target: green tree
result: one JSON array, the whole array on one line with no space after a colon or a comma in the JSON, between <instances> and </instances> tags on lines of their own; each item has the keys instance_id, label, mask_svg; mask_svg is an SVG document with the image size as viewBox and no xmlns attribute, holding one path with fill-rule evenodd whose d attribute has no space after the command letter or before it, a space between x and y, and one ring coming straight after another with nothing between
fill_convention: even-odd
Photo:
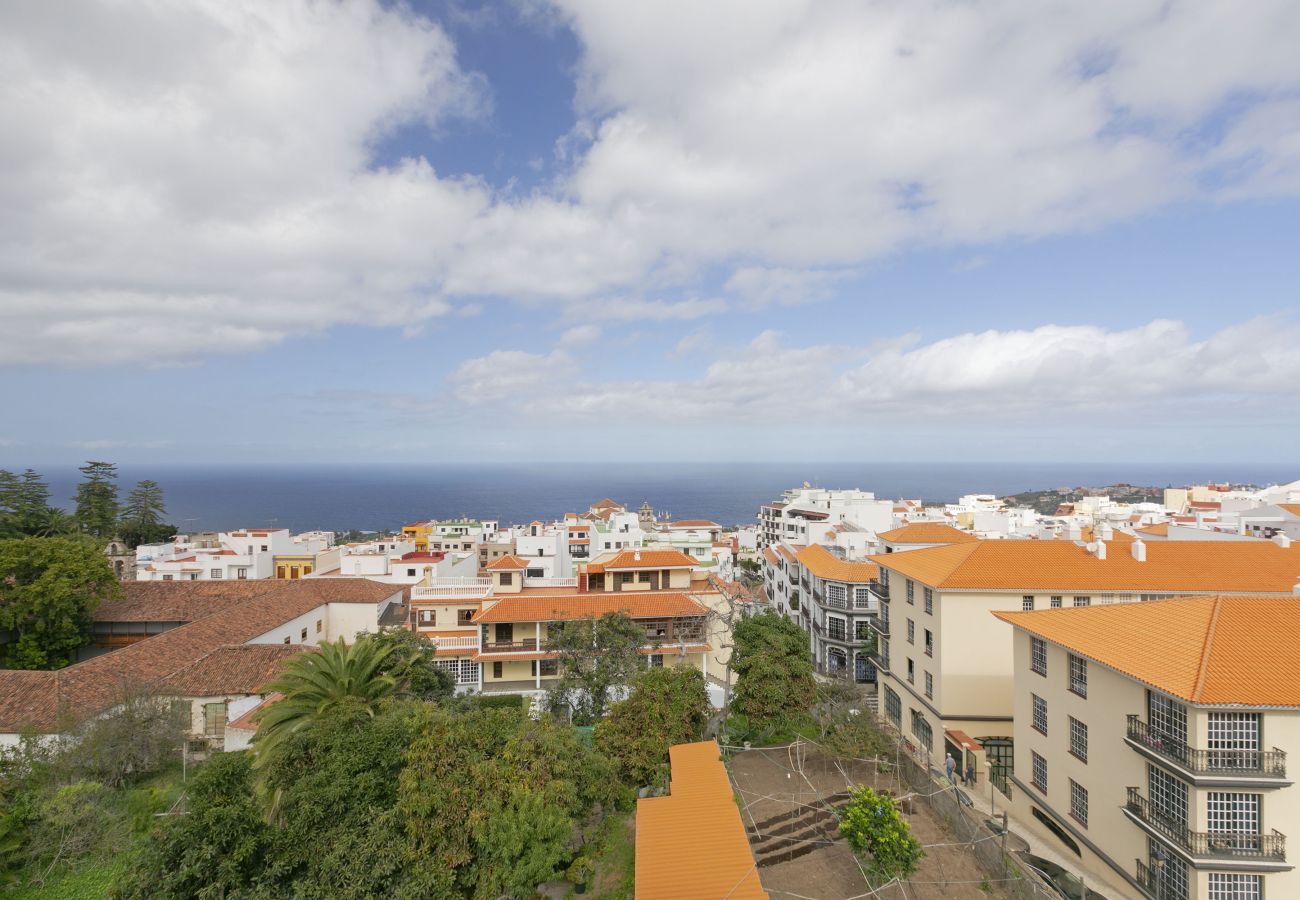
<instances>
[{"instance_id":1,"label":"green tree","mask_svg":"<svg viewBox=\"0 0 1300 900\"><path fill-rule=\"evenodd\" d=\"M426 637L402 627L384 628L371 639L377 646L391 648L379 671L394 678L397 694L435 703L454 695L456 681L451 672L437 665L435 645Z\"/></svg>"},{"instance_id":2,"label":"green tree","mask_svg":"<svg viewBox=\"0 0 1300 900\"><path fill-rule=\"evenodd\" d=\"M608 707L611 688L630 684L644 669L645 661L639 650L648 642L645 630L624 613L612 612L597 618L578 619L550 625L549 637L552 648L558 652L558 679L552 682L548 698L549 707L554 710L568 704L574 710L574 723L590 724L600 720Z\"/></svg>"},{"instance_id":3,"label":"green tree","mask_svg":"<svg viewBox=\"0 0 1300 900\"><path fill-rule=\"evenodd\" d=\"M84 476L76 491L76 518L83 532L97 538L105 540L111 538L116 530L119 510L116 465L101 461L89 461L78 469Z\"/></svg>"},{"instance_id":4,"label":"green tree","mask_svg":"<svg viewBox=\"0 0 1300 900\"><path fill-rule=\"evenodd\" d=\"M628 698L611 706L608 717L596 725L594 737L596 748L614 763L619 774L628 783L639 786L659 783L667 770L670 745L699 740L711 711L704 679L700 671L694 667L651 668L637 677Z\"/></svg>"},{"instance_id":5,"label":"green tree","mask_svg":"<svg viewBox=\"0 0 1300 900\"><path fill-rule=\"evenodd\" d=\"M851 792L850 800L840 816L840 831L854 851L861 856L869 857L867 873L879 883L906 878L914 873L921 858L925 855L920 843L912 836L909 824L903 817L894 799L886 794L878 794L869 787L864 786Z\"/></svg>"},{"instance_id":6,"label":"green tree","mask_svg":"<svg viewBox=\"0 0 1300 900\"><path fill-rule=\"evenodd\" d=\"M166 513L163 491L156 481L142 479L128 494L122 507L118 530L119 536L133 549L141 544L149 544L161 542L175 534L176 529L162 520Z\"/></svg>"},{"instance_id":7,"label":"green tree","mask_svg":"<svg viewBox=\"0 0 1300 900\"><path fill-rule=\"evenodd\" d=\"M768 611L755 615L743 617L733 626L734 647L730 665L737 678L731 702L731 711L745 716L756 730L780 731L790 727L806 717L815 699L815 684L807 634L794 622L774 612Z\"/></svg>"},{"instance_id":8,"label":"green tree","mask_svg":"<svg viewBox=\"0 0 1300 900\"><path fill-rule=\"evenodd\" d=\"M0 629L9 630L17 637L5 647L5 664L11 668L29 669L58 668L68 664L76 650L88 643L95 610L101 602L119 597L123 589L114 577L104 554L92 543L83 539L61 538L24 538L0 542Z\"/></svg>"},{"instance_id":9,"label":"green tree","mask_svg":"<svg viewBox=\"0 0 1300 900\"><path fill-rule=\"evenodd\" d=\"M78 529L65 511L49 505L49 489L43 478L32 469L26 469L20 476L0 469L0 538L12 538L26 536L54 536L74 533Z\"/></svg>"},{"instance_id":10,"label":"green tree","mask_svg":"<svg viewBox=\"0 0 1300 900\"><path fill-rule=\"evenodd\" d=\"M254 738L255 767L262 768L274 759L284 741L296 732L312 725L314 721L335 707L347 702L373 717L381 700L393 692L397 684L395 677L382 673L382 667L393 649L362 635L349 646L341 637L337 642L321 644L317 652L305 652L291 659L277 678L266 687L268 692L278 692L284 696L258 713L259 728Z\"/></svg>"}]
</instances>

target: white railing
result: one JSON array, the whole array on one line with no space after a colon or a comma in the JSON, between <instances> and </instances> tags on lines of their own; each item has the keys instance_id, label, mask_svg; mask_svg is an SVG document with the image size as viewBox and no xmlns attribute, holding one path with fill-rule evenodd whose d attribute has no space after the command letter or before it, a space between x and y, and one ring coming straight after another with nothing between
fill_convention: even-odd
<instances>
[{"instance_id":1,"label":"white railing","mask_svg":"<svg viewBox=\"0 0 1300 900\"><path fill-rule=\"evenodd\" d=\"M578 582L576 577L563 578L527 577L524 580L524 587L576 587Z\"/></svg>"},{"instance_id":2,"label":"white railing","mask_svg":"<svg viewBox=\"0 0 1300 900\"><path fill-rule=\"evenodd\" d=\"M437 649L448 650L455 650L478 649L478 635L470 634L470 635L453 637L447 636L429 636L428 639L434 644Z\"/></svg>"},{"instance_id":3,"label":"white railing","mask_svg":"<svg viewBox=\"0 0 1300 900\"><path fill-rule=\"evenodd\" d=\"M416 586L411 589L411 601L449 599L477 599L487 597L491 592L491 579L457 578L453 579L438 580L430 586Z\"/></svg>"}]
</instances>

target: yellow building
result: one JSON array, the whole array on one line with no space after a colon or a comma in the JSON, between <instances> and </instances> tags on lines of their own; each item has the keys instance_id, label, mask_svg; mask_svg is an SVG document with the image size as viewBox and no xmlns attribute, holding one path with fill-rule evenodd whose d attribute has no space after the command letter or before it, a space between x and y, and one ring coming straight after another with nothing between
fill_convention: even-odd
<instances>
[{"instance_id":1,"label":"yellow building","mask_svg":"<svg viewBox=\"0 0 1300 900\"><path fill-rule=\"evenodd\" d=\"M275 572L274 577L280 580L295 580L311 574L315 571L316 554L312 553L304 554L278 555L274 557Z\"/></svg>"},{"instance_id":2,"label":"yellow building","mask_svg":"<svg viewBox=\"0 0 1300 900\"><path fill-rule=\"evenodd\" d=\"M1112 606L995 614L1013 629L1015 749L1013 812L1019 824L1078 860L1085 872L1124 886L1128 896L1180 900L1247 900L1300 897L1300 876L1287 856L1287 839L1300 833L1300 794L1289 772L1288 752L1300 745L1300 597L1214 596Z\"/></svg>"},{"instance_id":3,"label":"yellow building","mask_svg":"<svg viewBox=\"0 0 1300 900\"><path fill-rule=\"evenodd\" d=\"M425 552L429 551L429 541L434 523L430 521L423 521L404 525L402 529L402 539L413 543L416 551Z\"/></svg>"}]
</instances>

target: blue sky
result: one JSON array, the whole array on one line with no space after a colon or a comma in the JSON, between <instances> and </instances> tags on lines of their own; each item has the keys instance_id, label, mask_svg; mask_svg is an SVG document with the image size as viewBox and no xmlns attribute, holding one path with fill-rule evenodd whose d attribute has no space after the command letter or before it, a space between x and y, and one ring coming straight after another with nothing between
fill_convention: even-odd
<instances>
[{"instance_id":1,"label":"blue sky","mask_svg":"<svg viewBox=\"0 0 1300 900\"><path fill-rule=\"evenodd\" d=\"M1035 10L998 4L621 4L566 2L275 5L214 1L178 11L83 4L86 38L40 7L0 10L0 55L15 62L0 97L8 128L0 143L0 465L64 464L91 456L132 462L328 462L694 460L936 460L1288 462L1300 433L1300 11L1284 1L1225 11L1198 3L1076 3Z\"/></svg>"}]
</instances>

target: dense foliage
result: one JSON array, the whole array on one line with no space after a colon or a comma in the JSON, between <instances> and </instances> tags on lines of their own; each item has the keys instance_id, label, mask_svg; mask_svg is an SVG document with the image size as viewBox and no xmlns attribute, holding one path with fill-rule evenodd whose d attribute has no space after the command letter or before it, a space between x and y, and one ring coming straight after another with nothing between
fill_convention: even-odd
<instances>
[{"instance_id":1,"label":"dense foliage","mask_svg":"<svg viewBox=\"0 0 1300 900\"><path fill-rule=\"evenodd\" d=\"M101 549L92 542L74 538L25 538L0 541L0 630L11 631L12 637L3 648L5 667L23 669L53 669L68 665L76 651L88 642L94 611L102 601L117 598L122 592Z\"/></svg>"},{"instance_id":2,"label":"dense foliage","mask_svg":"<svg viewBox=\"0 0 1300 900\"><path fill-rule=\"evenodd\" d=\"M50 503L50 491L43 477L30 468L19 474L0 469L0 538L63 536L82 533L103 541L115 536L121 537L132 550L139 544L161 542L175 534L176 529L163 521L166 511L162 488L153 480L141 480L128 494L120 509L117 500L116 467L110 463L91 461L79 469L84 476L76 495L77 512L73 515Z\"/></svg>"},{"instance_id":3,"label":"dense foliage","mask_svg":"<svg viewBox=\"0 0 1300 900\"><path fill-rule=\"evenodd\" d=\"M841 815L840 831L855 852L868 858L867 872L877 883L910 876L915 871L924 852L919 842L912 836L909 824L900 812L893 798L864 786L851 792L850 800Z\"/></svg>"},{"instance_id":4,"label":"dense foliage","mask_svg":"<svg viewBox=\"0 0 1300 900\"><path fill-rule=\"evenodd\" d=\"M738 679L731 700L731 711L745 718L757 732L779 732L792 727L805 717L815 698L813 667L807 634L794 622L776 613L769 611L739 619L733 626L733 652L730 666Z\"/></svg>"},{"instance_id":5,"label":"dense foliage","mask_svg":"<svg viewBox=\"0 0 1300 900\"><path fill-rule=\"evenodd\" d=\"M160 543L175 534L175 528L162 521L166 511L162 488L153 480L142 480L129 492L121 510L117 534L132 549L142 544Z\"/></svg>"},{"instance_id":6,"label":"dense foliage","mask_svg":"<svg viewBox=\"0 0 1300 900\"><path fill-rule=\"evenodd\" d=\"M28 536L53 536L73 533L76 529L75 522L63 511L49 504L49 489L43 478L31 468L20 474L0 470L0 538L14 538Z\"/></svg>"},{"instance_id":7,"label":"dense foliage","mask_svg":"<svg viewBox=\"0 0 1300 900\"><path fill-rule=\"evenodd\" d=\"M438 701L451 697L455 689L455 676L446 669L435 664L437 648L429 638L402 627L385 628L369 639L381 648L390 648L377 672L394 678L397 694L427 701Z\"/></svg>"},{"instance_id":8,"label":"dense foliage","mask_svg":"<svg viewBox=\"0 0 1300 900\"><path fill-rule=\"evenodd\" d=\"M640 651L647 642L645 630L625 614L614 612L595 618L579 619L550 625L549 639L553 649L557 651L559 677L551 683L548 700L551 710L571 708L574 723L586 725L599 721L606 712L613 689L628 685L644 670L645 658Z\"/></svg>"},{"instance_id":9,"label":"dense foliage","mask_svg":"<svg viewBox=\"0 0 1300 900\"><path fill-rule=\"evenodd\" d=\"M622 778L635 786L664 783L669 761L668 748L675 744L699 740L711 711L703 676L695 667L651 668L637 678L627 699L612 705L608 717L596 726L594 736L596 748L613 762Z\"/></svg>"},{"instance_id":10,"label":"dense foliage","mask_svg":"<svg viewBox=\"0 0 1300 900\"><path fill-rule=\"evenodd\" d=\"M84 533L103 540L111 538L116 530L119 512L116 465L101 461L89 461L79 469L84 478L77 488L75 500L76 504L75 519Z\"/></svg>"}]
</instances>

